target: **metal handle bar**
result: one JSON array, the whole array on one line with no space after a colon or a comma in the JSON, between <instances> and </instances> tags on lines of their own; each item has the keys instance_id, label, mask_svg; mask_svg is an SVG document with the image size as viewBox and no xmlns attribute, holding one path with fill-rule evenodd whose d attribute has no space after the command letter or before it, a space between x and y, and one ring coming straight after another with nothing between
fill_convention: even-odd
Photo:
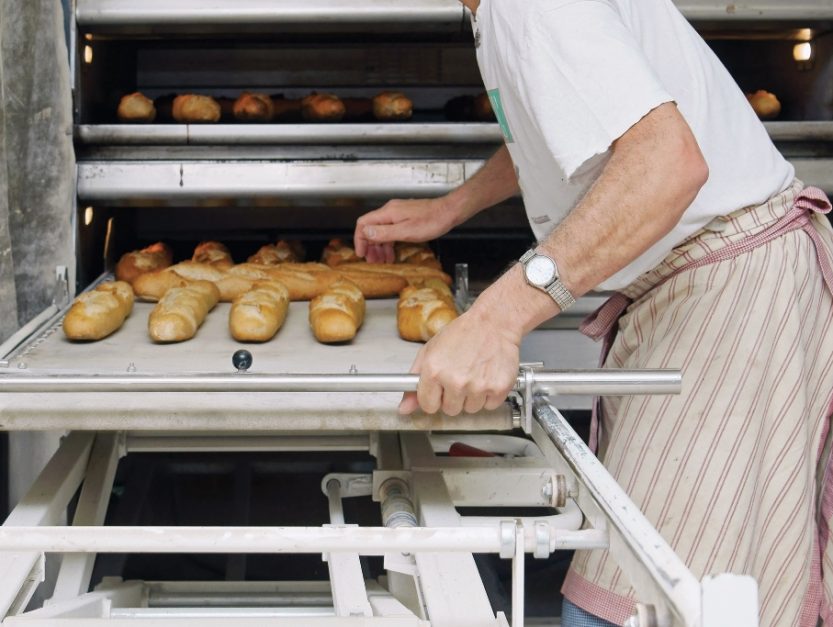
<instances>
[{"instance_id":1,"label":"metal handle bar","mask_svg":"<svg viewBox=\"0 0 833 627\"><path fill-rule=\"evenodd\" d=\"M413 374L266 374L248 373L226 374L137 374L100 375L0 373L0 393L155 392L408 392L416 390L419 377ZM531 378L534 393L549 394L596 395L677 394L681 391L681 372L677 370L630 370L597 369L593 370L531 370L518 376L515 391L527 390L527 375Z\"/></svg>"}]
</instances>

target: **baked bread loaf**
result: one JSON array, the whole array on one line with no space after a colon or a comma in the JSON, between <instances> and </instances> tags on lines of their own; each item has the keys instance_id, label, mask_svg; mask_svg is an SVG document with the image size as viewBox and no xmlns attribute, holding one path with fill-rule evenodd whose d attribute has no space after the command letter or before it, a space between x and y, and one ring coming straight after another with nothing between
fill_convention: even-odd
<instances>
[{"instance_id":1,"label":"baked bread loaf","mask_svg":"<svg viewBox=\"0 0 833 627\"><path fill-rule=\"evenodd\" d=\"M132 284L139 275L163 269L171 265L173 257L170 247L161 242L157 242L143 249L126 253L120 258L115 269L115 275L117 280Z\"/></svg>"},{"instance_id":2,"label":"baked bread loaf","mask_svg":"<svg viewBox=\"0 0 833 627\"><path fill-rule=\"evenodd\" d=\"M281 282L267 280L254 283L251 290L236 298L232 304L229 316L229 329L232 336L236 341L257 342L264 342L270 340L277 332L285 320L289 303L289 291Z\"/></svg>"},{"instance_id":3,"label":"baked bread loaf","mask_svg":"<svg viewBox=\"0 0 833 627\"><path fill-rule=\"evenodd\" d=\"M151 312L148 321L148 332L153 341L162 343L181 342L192 338L204 321L208 313L217 303L219 299L219 292L214 284L204 281L192 282L189 286L170 289L157 304Z\"/></svg>"},{"instance_id":4,"label":"baked bread loaf","mask_svg":"<svg viewBox=\"0 0 833 627\"><path fill-rule=\"evenodd\" d=\"M407 263L441 270L441 265L431 249L427 244L399 242L394 247L396 263Z\"/></svg>"},{"instance_id":5,"label":"baked bread loaf","mask_svg":"<svg viewBox=\"0 0 833 627\"><path fill-rule=\"evenodd\" d=\"M153 101L139 92L135 92L121 97L117 110L117 116L120 121L134 123L150 123L155 120L157 112Z\"/></svg>"},{"instance_id":6,"label":"baked bread loaf","mask_svg":"<svg viewBox=\"0 0 833 627\"><path fill-rule=\"evenodd\" d=\"M363 321L365 313L365 299L360 289L350 281L342 279L334 283L322 294L313 299L310 303L309 312L309 322L315 337L319 342L326 343L346 342L354 338Z\"/></svg>"},{"instance_id":7,"label":"baked bread loaf","mask_svg":"<svg viewBox=\"0 0 833 627\"><path fill-rule=\"evenodd\" d=\"M304 98L301 102L301 111L304 120L311 122L336 122L341 120L345 114L345 107L342 101L336 96L332 94L322 94L314 93Z\"/></svg>"},{"instance_id":8,"label":"baked bread loaf","mask_svg":"<svg viewBox=\"0 0 833 627\"><path fill-rule=\"evenodd\" d=\"M275 244L268 244L263 246L253 255L249 257L248 262L251 263L269 265L275 265L288 262L300 262L303 257L303 249L298 242L289 242L284 240L280 240Z\"/></svg>"},{"instance_id":9,"label":"baked bread loaf","mask_svg":"<svg viewBox=\"0 0 833 627\"><path fill-rule=\"evenodd\" d=\"M781 104L778 99L773 93L763 90L759 90L745 96L760 119L771 119L777 117L781 111Z\"/></svg>"},{"instance_id":10,"label":"baked bread loaf","mask_svg":"<svg viewBox=\"0 0 833 627\"><path fill-rule=\"evenodd\" d=\"M128 283L120 281L102 283L93 290L81 294L77 297L67 313L63 321L63 330L67 338L71 340L100 340L110 335L121 327L125 320L132 311L134 300L133 290Z\"/></svg>"},{"instance_id":11,"label":"baked bread loaf","mask_svg":"<svg viewBox=\"0 0 833 627\"><path fill-rule=\"evenodd\" d=\"M221 269L227 269L234 265L233 259L229 250L226 246L219 242L213 241L204 241L197 245L192 256L192 261L209 264Z\"/></svg>"},{"instance_id":12,"label":"baked bread loaf","mask_svg":"<svg viewBox=\"0 0 833 627\"><path fill-rule=\"evenodd\" d=\"M384 264L363 263L346 263L339 266L338 270L343 273L348 272L353 273L382 274L393 275L404 278L410 284L424 283L427 279L436 279L449 286L453 283L451 278L448 274L436 269L410 263Z\"/></svg>"},{"instance_id":13,"label":"baked bread loaf","mask_svg":"<svg viewBox=\"0 0 833 627\"><path fill-rule=\"evenodd\" d=\"M269 122L273 119L274 108L272 100L268 95L257 93L243 92L234 103L233 108L233 114L235 119L245 122Z\"/></svg>"},{"instance_id":14,"label":"baked bread loaf","mask_svg":"<svg viewBox=\"0 0 833 627\"><path fill-rule=\"evenodd\" d=\"M213 98L209 96L193 94L184 94L175 96L172 107L172 116L175 121L182 123L215 123L219 121L221 117L221 108L219 103Z\"/></svg>"},{"instance_id":15,"label":"baked bread loaf","mask_svg":"<svg viewBox=\"0 0 833 627\"><path fill-rule=\"evenodd\" d=\"M486 92L483 92L474 97L472 104L472 116L475 120L484 122L495 121L495 117L491 102Z\"/></svg>"},{"instance_id":16,"label":"baked bread loaf","mask_svg":"<svg viewBox=\"0 0 833 627\"><path fill-rule=\"evenodd\" d=\"M397 325L400 337L408 341L426 342L436 335L440 330L457 317L457 312L451 293L443 283L434 282L431 286L421 287L409 286L402 291L397 306Z\"/></svg>"},{"instance_id":17,"label":"baked bread loaf","mask_svg":"<svg viewBox=\"0 0 833 627\"><path fill-rule=\"evenodd\" d=\"M387 121L406 120L412 118L413 108L413 102L401 92L384 91L377 95L373 99L373 114L376 119L382 121Z\"/></svg>"},{"instance_id":18,"label":"baked bread loaf","mask_svg":"<svg viewBox=\"0 0 833 627\"><path fill-rule=\"evenodd\" d=\"M273 121L278 122L283 122L292 123L302 121L301 106L301 99L288 99L281 96L272 96L273 112Z\"/></svg>"},{"instance_id":19,"label":"baked bread loaf","mask_svg":"<svg viewBox=\"0 0 833 627\"><path fill-rule=\"evenodd\" d=\"M334 237L324 249L322 253L322 262L331 267L335 267L343 263L358 262L362 262L361 258L357 256L354 249L346 244L340 239Z\"/></svg>"}]
</instances>

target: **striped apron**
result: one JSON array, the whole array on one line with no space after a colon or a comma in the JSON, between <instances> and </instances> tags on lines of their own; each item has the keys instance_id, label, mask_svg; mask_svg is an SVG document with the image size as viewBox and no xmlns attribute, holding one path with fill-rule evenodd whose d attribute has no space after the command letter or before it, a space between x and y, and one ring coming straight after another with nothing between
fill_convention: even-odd
<instances>
[{"instance_id":1,"label":"striped apron","mask_svg":"<svg viewBox=\"0 0 833 627\"><path fill-rule=\"evenodd\" d=\"M831 206L823 192L797 182L762 206L746 208L716 219L669 254L665 261L612 298L586 321L581 331L597 339L605 339L603 365L614 368L682 368L683 390L680 396L638 396L605 398L592 424L591 443L605 466L697 577L724 572L753 575L759 584L761 627L816 626L819 615L833 627L833 546L829 546L829 529L833 516L833 480L828 480L828 423L833 410L833 232L825 216ZM581 551L576 554L562 590L576 606L619 625L632 613L635 596L629 583L606 551Z\"/></svg>"}]
</instances>

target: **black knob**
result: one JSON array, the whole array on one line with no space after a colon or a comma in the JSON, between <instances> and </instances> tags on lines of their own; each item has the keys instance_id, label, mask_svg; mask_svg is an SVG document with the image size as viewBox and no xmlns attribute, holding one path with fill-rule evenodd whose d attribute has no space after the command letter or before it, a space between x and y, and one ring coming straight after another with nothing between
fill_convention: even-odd
<instances>
[{"instance_id":1,"label":"black knob","mask_svg":"<svg viewBox=\"0 0 833 627\"><path fill-rule=\"evenodd\" d=\"M252 366L253 360L252 354L248 350L242 349L235 352L232 357L233 366L239 371L246 371Z\"/></svg>"}]
</instances>

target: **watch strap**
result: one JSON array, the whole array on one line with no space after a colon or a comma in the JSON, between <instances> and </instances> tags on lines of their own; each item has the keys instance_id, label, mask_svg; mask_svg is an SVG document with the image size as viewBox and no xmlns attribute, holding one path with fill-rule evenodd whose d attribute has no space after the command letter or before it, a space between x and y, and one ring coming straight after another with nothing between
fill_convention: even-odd
<instances>
[{"instance_id":1,"label":"watch strap","mask_svg":"<svg viewBox=\"0 0 833 627\"><path fill-rule=\"evenodd\" d=\"M527 281L528 284L549 294L559 307L562 312L575 304L576 300L566 287L560 280L556 274L555 279L542 288ZM519 260L524 266L534 257L539 254L532 247L522 255Z\"/></svg>"}]
</instances>

